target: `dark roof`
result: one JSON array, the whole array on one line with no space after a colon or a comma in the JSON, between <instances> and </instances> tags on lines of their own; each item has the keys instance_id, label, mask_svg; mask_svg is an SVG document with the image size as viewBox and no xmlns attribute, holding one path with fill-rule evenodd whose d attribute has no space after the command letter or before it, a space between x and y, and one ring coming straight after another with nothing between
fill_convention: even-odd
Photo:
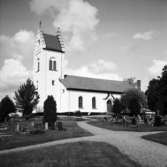
<instances>
[{"instance_id":1,"label":"dark roof","mask_svg":"<svg viewBox=\"0 0 167 167\"><path fill-rule=\"evenodd\" d=\"M116 93L120 94L127 90L127 89L134 88L134 86L127 81L121 81L109 80L99 79L83 77L69 75L65 75L64 79L62 79L60 80L65 87L69 90L79 90L84 91L101 92L107 92Z\"/></svg>"},{"instance_id":2,"label":"dark roof","mask_svg":"<svg viewBox=\"0 0 167 167\"><path fill-rule=\"evenodd\" d=\"M63 53L65 51L63 51L61 43L59 39L58 35L55 36L43 33L44 41L45 39L46 48L43 49L50 50L61 52Z\"/></svg>"}]
</instances>

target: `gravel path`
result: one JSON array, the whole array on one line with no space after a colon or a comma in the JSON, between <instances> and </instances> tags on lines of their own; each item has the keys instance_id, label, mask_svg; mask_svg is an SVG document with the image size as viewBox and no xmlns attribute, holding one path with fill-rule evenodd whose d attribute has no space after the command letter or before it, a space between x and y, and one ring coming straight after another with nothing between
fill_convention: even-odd
<instances>
[{"instance_id":1,"label":"gravel path","mask_svg":"<svg viewBox=\"0 0 167 167\"><path fill-rule=\"evenodd\" d=\"M123 153L127 155L132 159L138 162L143 166L156 167L167 167L167 147L164 145L142 139L141 136L148 134L153 134L158 132L127 132L113 131L101 128L95 127L84 122L79 122L79 126L86 130L87 130L92 133L96 136L95 140L97 141L108 143L117 147ZM95 139L93 139L89 138L89 140Z\"/></svg>"},{"instance_id":2,"label":"gravel path","mask_svg":"<svg viewBox=\"0 0 167 167\"><path fill-rule=\"evenodd\" d=\"M127 155L132 159L140 163L143 167L147 166L148 167L167 167L167 147L164 145L159 144L154 142L145 140L140 137L147 134L153 134L158 132L127 132L113 131L101 128L96 127L88 124L85 122L78 122L78 125L82 128L94 134L94 136L83 137L67 139L54 141L46 143L28 146L11 149L4 150L0 151L0 155L2 154L6 154L14 152L18 152L28 150L36 149L38 148L52 146L60 144L70 143L82 141L94 141L103 142L116 146L123 153Z\"/></svg>"}]
</instances>

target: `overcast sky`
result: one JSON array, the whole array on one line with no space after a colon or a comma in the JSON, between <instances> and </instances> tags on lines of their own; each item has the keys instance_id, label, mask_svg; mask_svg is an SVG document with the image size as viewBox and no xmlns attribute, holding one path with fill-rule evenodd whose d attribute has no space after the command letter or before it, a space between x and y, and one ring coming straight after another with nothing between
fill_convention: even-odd
<instances>
[{"instance_id":1,"label":"overcast sky","mask_svg":"<svg viewBox=\"0 0 167 167\"><path fill-rule=\"evenodd\" d=\"M79 0L0 0L0 97L15 91L20 83L24 82L26 78L31 77L32 73L33 44L39 21L42 20L42 28L45 33L55 34L58 26L61 28L66 48L65 65L66 73L85 76L111 79L116 80L121 80L126 78L133 77L142 81L142 88L145 90L150 79L156 76L160 75L162 67L167 63L167 0Z\"/></svg>"}]
</instances>

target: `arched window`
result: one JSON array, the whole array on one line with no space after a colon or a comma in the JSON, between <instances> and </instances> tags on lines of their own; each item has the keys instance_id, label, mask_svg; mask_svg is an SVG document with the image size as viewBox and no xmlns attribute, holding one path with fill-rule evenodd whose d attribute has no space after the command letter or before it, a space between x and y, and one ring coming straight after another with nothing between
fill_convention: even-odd
<instances>
[{"instance_id":1,"label":"arched window","mask_svg":"<svg viewBox=\"0 0 167 167\"><path fill-rule=\"evenodd\" d=\"M92 99L92 109L96 109L96 98L94 96Z\"/></svg>"},{"instance_id":2,"label":"arched window","mask_svg":"<svg viewBox=\"0 0 167 167\"><path fill-rule=\"evenodd\" d=\"M56 71L56 67L57 69L56 65L56 61L52 59L50 59L49 62L49 70L52 71Z\"/></svg>"},{"instance_id":3,"label":"arched window","mask_svg":"<svg viewBox=\"0 0 167 167\"><path fill-rule=\"evenodd\" d=\"M52 60L49 60L49 70L52 71Z\"/></svg>"},{"instance_id":4,"label":"arched window","mask_svg":"<svg viewBox=\"0 0 167 167\"><path fill-rule=\"evenodd\" d=\"M53 61L53 71L56 71L56 61Z\"/></svg>"},{"instance_id":5,"label":"arched window","mask_svg":"<svg viewBox=\"0 0 167 167\"><path fill-rule=\"evenodd\" d=\"M79 96L78 101L78 106L79 108L83 108L83 100L82 96Z\"/></svg>"}]
</instances>

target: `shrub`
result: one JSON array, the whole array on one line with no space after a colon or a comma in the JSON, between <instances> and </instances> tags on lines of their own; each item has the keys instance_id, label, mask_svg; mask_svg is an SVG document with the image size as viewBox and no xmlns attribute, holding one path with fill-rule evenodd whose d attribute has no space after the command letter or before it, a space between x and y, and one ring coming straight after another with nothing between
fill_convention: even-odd
<instances>
[{"instance_id":1,"label":"shrub","mask_svg":"<svg viewBox=\"0 0 167 167\"><path fill-rule=\"evenodd\" d=\"M7 118L8 119L10 113L15 113L16 111L15 105L11 99L10 100L9 96L5 96L2 100L0 104L0 122L4 122Z\"/></svg>"},{"instance_id":2,"label":"shrub","mask_svg":"<svg viewBox=\"0 0 167 167\"><path fill-rule=\"evenodd\" d=\"M112 112L115 113L116 116L118 117L121 112L122 108L122 105L119 99L116 98L114 101Z\"/></svg>"},{"instance_id":3,"label":"shrub","mask_svg":"<svg viewBox=\"0 0 167 167\"><path fill-rule=\"evenodd\" d=\"M45 132L43 129L36 129L31 131L30 130L30 134L34 135L46 133Z\"/></svg>"},{"instance_id":4,"label":"shrub","mask_svg":"<svg viewBox=\"0 0 167 167\"><path fill-rule=\"evenodd\" d=\"M155 115L154 122L154 126L160 126L161 124L161 117L159 115Z\"/></svg>"},{"instance_id":5,"label":"shrub","mask_svg":"<svg viewBox=\"0 0 167 167\"><path fill-rule=\"evenodd\" d=\"M73 114L76 116L81 117L82 115L80 110L78 110Z\"/></svg>"},{"instance_id":6,"label":"shrub","mask_svg":"<svg viewBox=\"0 0 167 167\"><path fill-rule=\"evenodd\" d=\"M49 127L52 129L54 129L54 124L57 119L57 114L56 101L55 101L53 96L48 96L44 103L44 122L48 122Z\"/></svg>"}]
</instances>

